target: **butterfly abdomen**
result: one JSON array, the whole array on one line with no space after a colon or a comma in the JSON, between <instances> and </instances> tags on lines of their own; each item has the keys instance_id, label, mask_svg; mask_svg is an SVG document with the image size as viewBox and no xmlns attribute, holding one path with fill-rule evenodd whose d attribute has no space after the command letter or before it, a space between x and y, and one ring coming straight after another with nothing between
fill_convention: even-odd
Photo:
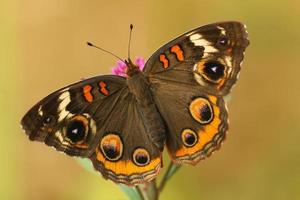
<instances>
[{"instance_id":1,"label":"butterfly abdomen","mask_svg":"<svg viewBox=\"0 0 300 200\"><path fill-rule=\"evenodd\" d=\"M149 137L154 144L162 151L164 146L166 134L165 131L165 127L164 122L153 100L152 95L149 89L149 83L145 76L141 73L138 73L133 76L128 78L127 80L127 84L131 93L134 95L138 105L139 105L138 110L141 114L145 123L144 125Z\"/></svg>"}]
</instances>

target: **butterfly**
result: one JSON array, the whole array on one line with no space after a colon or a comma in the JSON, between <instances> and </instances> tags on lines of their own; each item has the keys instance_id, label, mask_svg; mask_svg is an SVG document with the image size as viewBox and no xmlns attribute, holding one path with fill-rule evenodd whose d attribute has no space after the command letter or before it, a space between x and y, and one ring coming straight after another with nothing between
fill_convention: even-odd
<instances>
[{"instance_id":1,"label":"butterfly","mask_svg":"<svg viewBox=\"0 0 300 200\"><path fill-rule=\"evenodd\" d=\"M157 176L162 166L162 153L165 146L173 162L180 164L186 163L194 165L220 147L225 138L228 128L228 113L223 97L228 94L236 81L239 73L245 50L249 43L246 28L242 23L230 21L210 24L192 30L171 41L160 48L149 58L142 72L129 58L125 60L127 77L111 75L103 75L83 80L63 88L47 96L30 109L21 120L22 127L31 140L39 141L71 156L76 156L90 159L95 169L101 173L103 177L118 183L133 185L149 182Z\"/></svg>"}]
</instances>

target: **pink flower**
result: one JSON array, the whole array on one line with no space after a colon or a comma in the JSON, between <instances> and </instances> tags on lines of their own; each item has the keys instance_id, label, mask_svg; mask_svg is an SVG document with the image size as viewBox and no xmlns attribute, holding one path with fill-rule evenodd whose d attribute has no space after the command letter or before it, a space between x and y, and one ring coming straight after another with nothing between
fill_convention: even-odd
<instances>
[{"instance_id":1,"label":"pink flower","mask_svg":"<svg viewBox=\"0 0 300 200\"><path fill-rule=\"evenodd\" d=\"M116 66L112 68L112 74L120 76L127 77L126 72L125 74L126 68L126 64L124 62L120 61L118 61ZM137 57L135 61L135 64L140 67L138 68L142 71L143 69L145 64L145 60L141 57Z\"/></svg>"}]
</instances>

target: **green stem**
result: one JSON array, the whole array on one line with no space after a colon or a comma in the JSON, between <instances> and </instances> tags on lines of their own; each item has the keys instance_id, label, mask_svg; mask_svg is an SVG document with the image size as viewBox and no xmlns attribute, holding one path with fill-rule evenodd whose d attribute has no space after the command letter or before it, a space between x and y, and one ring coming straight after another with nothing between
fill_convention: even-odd
<instances>
[{"instance_id":1,"label":"green stem","mask_svg":"<svg viewBox=\"0 0 300 200\"><path fill-rule=\"evenodd\" d=\"M151 182L144 184L138 185L137 187L141 193L143 198L143 200L158 200L158 191L156 183L156 180L152 180Z\"/></svg>"},{"instance_id":2,"label":"green stem","mask_svg":"<svg viewBox=\"0 0 300 200\"><path fill-rule=\"evenodd\" d=\"M181 166L177 165L176 165L171 161L165 174L164 175L162 180L158 188L158 192L161 193L163 190L167 182L177 171Z\"/></svg>"},{"instance_id":3,"label":"green stem","mask_svg":"<svg viewBox=\"0 0 300 200\"><path fill-rule=\"evenodd\" d=\"M135 188L140 197L140 200L145 200L144 196L139 186L135 186Z\"/></svg>"}]
</instances>

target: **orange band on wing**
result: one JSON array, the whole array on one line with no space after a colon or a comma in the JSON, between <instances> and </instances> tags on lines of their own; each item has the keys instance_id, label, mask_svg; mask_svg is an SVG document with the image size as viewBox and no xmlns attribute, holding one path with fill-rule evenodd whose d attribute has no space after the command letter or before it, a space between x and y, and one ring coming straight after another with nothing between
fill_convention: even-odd
<instances>
[{"instance_id":1,"label":"orange band on wing","mask_svg":"<svg viewBox=\"0 0 300 200\"><path fill-rule=\"evenodd\" d=\"M134 164L131 160L122 160L115 162L110 161L106 159L105 158L98 148L96 150L96 155L97 161L102 163L105 167L107 169L113 171L116 175L120 175L121 174L131 176L129 175L135 174L139 174L147 172L153 170L155 170L158 165L160 164L161 160L161 158L160 157L152 159L149 164L148 164L145 166L138 166Z\"/></svg>"},{"instance_id":2,"label":"orange band on wing","mask_svg":"<svg viewBox=\"0 0 300 200\"><path fill-rule=\"evenodd\" d=\"M203 128L199 130L193 130L198 133L197 134L199 139L195 145L191 147L182 146L175 154L176 158L180 157L189 156L194 154L204 149L207 144L213 141L214 136L219 133L219 127L221 123L220 114L220 109L217 105L216 107L217 97L211 96L209 96L209 100L211 101L213 107L214 113L214 117L212 121L208 124L203 126ZM196 161L193 160L188 160L192 163ZM197 161L200 159L196 158L194 159Z\"/></svg>"},{"instance_id":3,"label":"orange band on wing","mask_svg":"<svg viewBox=\"0 0 300 200\"><path fill-rule=\"evenodd\" d=\"M88 85L87 85L83 87L83 93L85 100L91 103L92 102L94 98L92 94L91 95L92 86Z\"/></svg>"},{"instance_id":4,"label":"orange band on wing","mask_svg":"<svg viewBox=\"0 0 300 200\"><path fill-rule=\"evenodd\" d=\"M170 53L174 53L179 61L183 61L184 59L184 53L180 47L179 45L176 45L172 46L170 51L172 52Z\"/></svg>"}]
</instances>

